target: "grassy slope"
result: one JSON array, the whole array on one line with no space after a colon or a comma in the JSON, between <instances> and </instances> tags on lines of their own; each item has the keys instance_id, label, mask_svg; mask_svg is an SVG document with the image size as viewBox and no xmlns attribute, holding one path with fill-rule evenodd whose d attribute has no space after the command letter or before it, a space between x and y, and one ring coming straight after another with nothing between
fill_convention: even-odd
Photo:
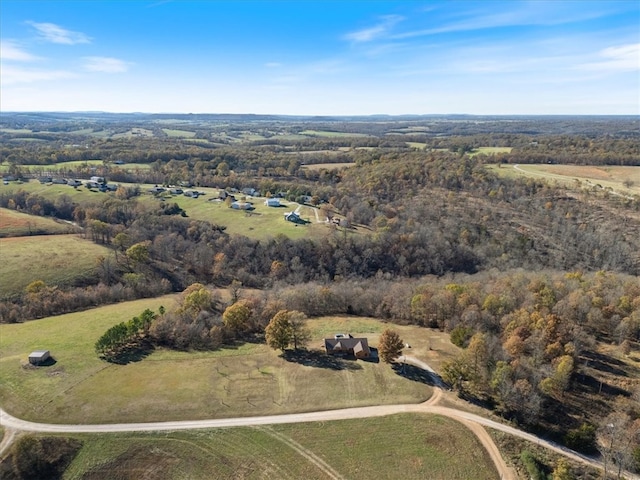
<instances>
[{"instance_id":1,"label":"grassy slope","mask_svg":"<svg viewBox=\"0 0 640 480\"><path fill-rule=\"evenodd\" d=\"M166 479L181 478L198 479L221 478L272 479L326 479L329 475L322 470L329 468L343 477L352 479L393 478L414 479L497 479L498 475L486 453L474 436L457 422L437 416L403 414L380 418L254 428L236 428L187 432L92 435L78 436L85 444L65 475L65 479L88 478L143 478ZM320 467L304 455L314 455L325 463Z\"/></svg>"},{"instance_id":2,"label":"grassy slope","mask_svg":"<svg viewBox=\"0 0 640 480\"><path fill-rule=\"evenodd\" d=\"M282 234L292 239L305 238L315 238L325 235L331 234L331 230L324 224L317 224L313 208L308 206L303 206L301 212L302 218L311 222L305 225L298 225L284 220L283 213L297 209L299 205L294 202L283 201L283 206L278 208L268 207L264 205L265 198L247 198L254 203L255 210L249 215L244 211L231 209L221 202L207 201L218 196L219 190L214 188L199 188L197 190L207 194L196 199L179 195L166 197L165 202L176 203L184 209L189 217L198 220L202 220L226 226L228 233L244 235L251 238L262 239ZM6 186L0 185L1 190L15 192L22 189L30 193L35 193L49 199L54 199L60 195L65 194L69 196L73 202L82 203L90 202L97 203L114 194L88 190L83 187L73 188L66 185L43 185L35 181L22 184L12 183ZM145 191L153 185L140 185L144 193L138 201L153 203L154 199ZM237 199L242 196L237 193Z\"/></svg>"},{"instance_id":3,"label":"grassy slope","mask_svg":"<svg viewBox=\"0 0 640 480\"><path fill-rule=\"evenodd\" d=\"M592 188L598 185L605 188L609 187L618 192L640 195L640 167L603 166L562 165L544 164L527 164L518 166L517 170L514 165L492 165L487 167L499 175L510 177L528 177L556 181L564 185ZM630 179L634 184L630 187L624 187L623 182Z\"/></svg>"},{"instance_id":4,"label":"grassy slope","mask_svg":"<svg viewBox=\"0 0 640 480\"><path fill-rule=\"evenodd\" d=\"M85 423L170 420L274 414L386 403L408 403L422 401L432 394L427 385L402 378L386 364L346 360L337 367L302 365L284 360L278 353L260 344L247 344L212 352L182 352L159 349L141 361L124 365L114 365L99 360L93 350L94 343L109 326L132 317L148 307L155 309L161 304L168 305L172 300L165 298L130 302L14 325L0 325L0 403L12 414L36 421L76 422ZM375 319L343 318L310 320L314 340L310 347L319 348L325 335L343 331L366 335L375 346L378 334L386 325ZM427 351L440 358L450 358L454 350L441 333L420 328L398 326L401 336L411 339L413 353L430 361ZM28 354L34 349L49 349L57 362L54 366L37 368L25 366Z\"/></svg>"},{"instance_id":5,"label":"grassy slope","mask_svg":"<svg viewBox=\"0 0 640 480\"><path fill-rule=\"evenodd\" d=\"M49 235L43 236L17 237L0 239L0 249L2 261L0 265L0 296L10 295L22 291L27 285L35 280L42 280L49 285L71 284L81 277L92 275L96 267L96 261L99 256L108 256L111 252L107 248L75 235Z\"/></svg>"},{"instance_id":6,"label":"grassy slope","mask_svg":"<svg viewBox=\"0 0 640 480\"><path fill-rule=\"evenodd\" d=\"M70 233L74 232L74 227L68 224L54 221L53 219L27 214L4 208L0 208L0 237L9 237L33 235L48 235Z\"/></svg>"}]
</instances>

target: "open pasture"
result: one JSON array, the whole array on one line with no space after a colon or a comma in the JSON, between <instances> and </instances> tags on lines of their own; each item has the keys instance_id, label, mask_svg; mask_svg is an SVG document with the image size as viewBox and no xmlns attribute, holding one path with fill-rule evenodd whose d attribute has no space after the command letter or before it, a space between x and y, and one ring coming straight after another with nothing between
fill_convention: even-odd
<instances>
[{"instance_id":1,"label":"open pasture","mask_svg":"<svg viewBox=\"0 0 640 480\"><path fill-rule=\"evenodd\" d=\"M36 280L41 280L50 285L72 284L83 277L93 276L96 269L98 256L109 256L111 250L75 235L48 235L22 237L0 238L0 249L2 261L0 268L0 298L21 292L27 285Z\"/></svg>"},{"instance_id":2,"label":"open pasture","mask_svg":"<svg viewBox=\"0 0 640 480\"><path fill-rule=\"evenodd\" d=\"M640 194L640 167L628 166L600 166L541 164L522 164L520 165L492 165L487 167L498 174L513 177L522 177L541 178L574 187L599 189L610 188L617 192L631 194Z\"/></svg>"},{"instance_id":3,"label":"open pasture","mask_svg":"<svg viewBox=\"0 0 640 480\"><path fill-rule=\"evenodd\" d=\"M168 137L177 138L191 138L195 137L196 133L194 131L184 130L173 129L163 128L162 130Z\"/></svg>"},{"instance_id":4,"label":"open pasture","mask_svg":"<svg viewBox=\"0 0 640 480\"><path fill-rule=\"evenodd\" d=\"M471 156L482 154L487 155L493 155L499 153L509 153L512 151L512 147L479 147L473 150L468 154Z\"/></svg>"},{"instance_id":5,"label":"open pasture","mask_svg":"<svg viewBox=\"0 0 640 480\"><path fill-rule=\"evenodd\" d=\"M4 208L0 208L0 237L12 237L34 235L52 235L57 234L72 233L76 231L76 227L66 223L56 221L52 219L24 213Z\"/></svg>"},{"instance_id":6,"label":"open pasture","mask_svg":"<svg viewBox=\"0 0 640 480\"><path fill-rule=\"evenodd\" d=\"M400 414L386 417L333 422L234 428L181 432L84 435L74 436L83 441L83 446L65 474L67 479L128 478L144 478L165 479L183 478L198 479L223 478L311 480L323 480L327 478L380 479L395 478L400 471L404 480L432 479L465 480L471 478L481 480L498 479L498 474L489 457L474 435L457 421L435 415Z\"/></svg>"},{"instance_id":7,"label":"open pasture","mask_svg":"<svg viewBox=\"0 0 640 480\"><path fill-rule=\"evenodd\" d=\"M269 207L264 205L265 197L246 197L247 201L252 202L255 209L251 211L231 209L222 200L216 200L219 190L207 188L198 188L197 191L204 191L206 195L196 198L185 197L184 195L177 195L166 197L164 201L173 203L174 202L184 209L189 217L199 220L203 220L226 226L226 233L244 235L251 238L262 239L283 234L292 239L315 237L330 234L330 229L323 223L317 223L316 209L309 206L302 206L297 203L283 200L280 207ZM284 219L284 213L298 209L302 219L309 222L305 224L295 224ZM237 199L241 199L245 195L235 194Z\"/></svg>"},{"instance_id":8,"label":"open pasture","mask_svg":"<svg viewBox=\"0 0 640 480\"><path fill-rule=\"evenodd\" d=\"M335 131L315 130L305 130L300 132L300 135L315 137L325 137L329 138L334 137L338 138L359 137L366 137L370 135L359 133L339 132Z\"/></svg>"},{"instance_id":9,"label":"open pasture","mask_svg":"<svg viewBox=\"0 0 640 480\"><path fill-rule=\"evenodd\" d=\"M171 307L171 296L100 307L91 310L18 324L0 325L0 403L9 413L29 420L67 423L108 423L196 419L289 413L368 405L422 402L432 395L432 387L420 379L404 378L388 365L372 361L352 360L326 356L319 348L325 335L343 332L366 336L375 347L379 333L386 325L375 319L332 317L307 320L313 332L310 355L284 357L264 344L247 343L214 351L191 352L157 349L141 360L124 365L111 364L99 359L94 351L95 341L111 326L139 314L146 308ZM439 333L419 327L397 326L399 333L412 341L411 354L426 351L429 344L440 345ZM36 368L26 365L28 353L37 349L49 349L56 362L53 366ZM431 353L445 359L453 355L451 348L432 348Z\"/></svg>"}]
</instances>

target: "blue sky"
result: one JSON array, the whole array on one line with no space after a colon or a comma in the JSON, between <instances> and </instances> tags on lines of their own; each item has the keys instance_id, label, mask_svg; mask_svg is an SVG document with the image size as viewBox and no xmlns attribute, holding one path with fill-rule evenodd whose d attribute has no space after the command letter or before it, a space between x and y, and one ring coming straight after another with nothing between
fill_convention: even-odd
<instances>
[{"instance_id":1,"label":"blue sky","mask_svg":"<svg viewBox=\"0 0 640 480\"><path fill-rule=\"evenodd\" d=\"M189 1L185 0L113 1L1 0L0 5L0 105L3 111L81 111L203 113L260 113L316 115L411 114L640 114L640 1L489 0L363 1Z\"/></svg>"}]
</instances>

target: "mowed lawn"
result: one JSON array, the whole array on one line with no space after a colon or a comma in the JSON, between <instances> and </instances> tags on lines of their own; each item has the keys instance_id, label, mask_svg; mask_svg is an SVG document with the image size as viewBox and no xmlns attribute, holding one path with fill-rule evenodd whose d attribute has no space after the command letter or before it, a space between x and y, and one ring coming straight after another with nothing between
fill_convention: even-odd
<instances>
[{"instance_id":1,"label":"mowed lawn","mask_svg":"<svg viewBox=\"0 0 640 480\"><path fill-rule=\"evenodd\" d=\"M172 296L96 308L92 310L13 325L0 325L0 404L13 415L35 421L67 423L101 423L200 419L289 413L368 405L422 402L431 396L432 388L422 381L404 378L388 365L371 361L330 360L320 351L303 361L290 361L263 344L249 343L209 352L186 352L158 349L142 360L124 365L110 364L99 359L94 352L95 341L111 326L139 314L146 308L171 307ZM379 333L388 325L374 319L334 317L308 320L314 336L310 347L316 349L322 345L322 338L341 331L366 336L375 347ZM426 351L440 358L450 358L456 351L446 346L443 334L419 327L399 326L398 330L404 338L411 339L412 347L408 352L430 361ZM56 362L53 366L35 368L27 364L28 353L37 349L49 349Z\"/></svg>"},{"instance_id":2,"label":"mowed lawn","mask_svg":"<svg viewBox=\"0 0 640 480\"><path fill-rule=\"evenodd\" d=\"M35 280L41 280L50 285L72 284L81 277L93 275L97 267L97 259L101 256L108 256L111 252L108 248L94 243L75 234L61 235L33 236L22 237L0 238L0 297L4 297L23 291L25 287Z\"/></svg>"},{"instance_id":3,"label":"mowed lawn","mask_svg":"<svg viewBox=\"0 0 640 480\"><path fill-rule=\"evenodd\" d=\"M34 235L47 235L69 233L76 231L76 227L72 225L62 222L58 222L52 219L24 213L4 208L0 208L0 237L10 237Z\"/></svg>"},{"instance_id":4,"label":"mowed lawn","mask_svg":"<svg viewBox=\"0 0 640 480\"><path fill-rule=\"evenodd\" d=\"M87 435L75 436L83 442L83 446L65 474L66 479L130 478L179 479L229 479L234 478L287 480L324 480L328 478L369 479L407 479L486 480L500 478L486 452L472 433L456 421L436 415L400 414L386 417L330 422L173 432Z\"/></svg>"}]
</instances>

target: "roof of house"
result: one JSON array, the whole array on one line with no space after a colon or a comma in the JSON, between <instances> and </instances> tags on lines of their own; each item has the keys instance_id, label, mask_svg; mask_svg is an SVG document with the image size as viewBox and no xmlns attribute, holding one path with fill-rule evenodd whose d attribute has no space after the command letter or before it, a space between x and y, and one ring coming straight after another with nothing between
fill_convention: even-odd
<instances>
[{"instance_id":1,"label":"roof of house","mask_svg":"<svg viewBox=\"0 0 640 480\"><path fill-rule=\"evenodd\" d=\"M349 350L353 349L354 353L360 351L369 351L368 340L365 338L326 338L325 341L325 346L327 350Z\"/></svg>"}]
</instances>

